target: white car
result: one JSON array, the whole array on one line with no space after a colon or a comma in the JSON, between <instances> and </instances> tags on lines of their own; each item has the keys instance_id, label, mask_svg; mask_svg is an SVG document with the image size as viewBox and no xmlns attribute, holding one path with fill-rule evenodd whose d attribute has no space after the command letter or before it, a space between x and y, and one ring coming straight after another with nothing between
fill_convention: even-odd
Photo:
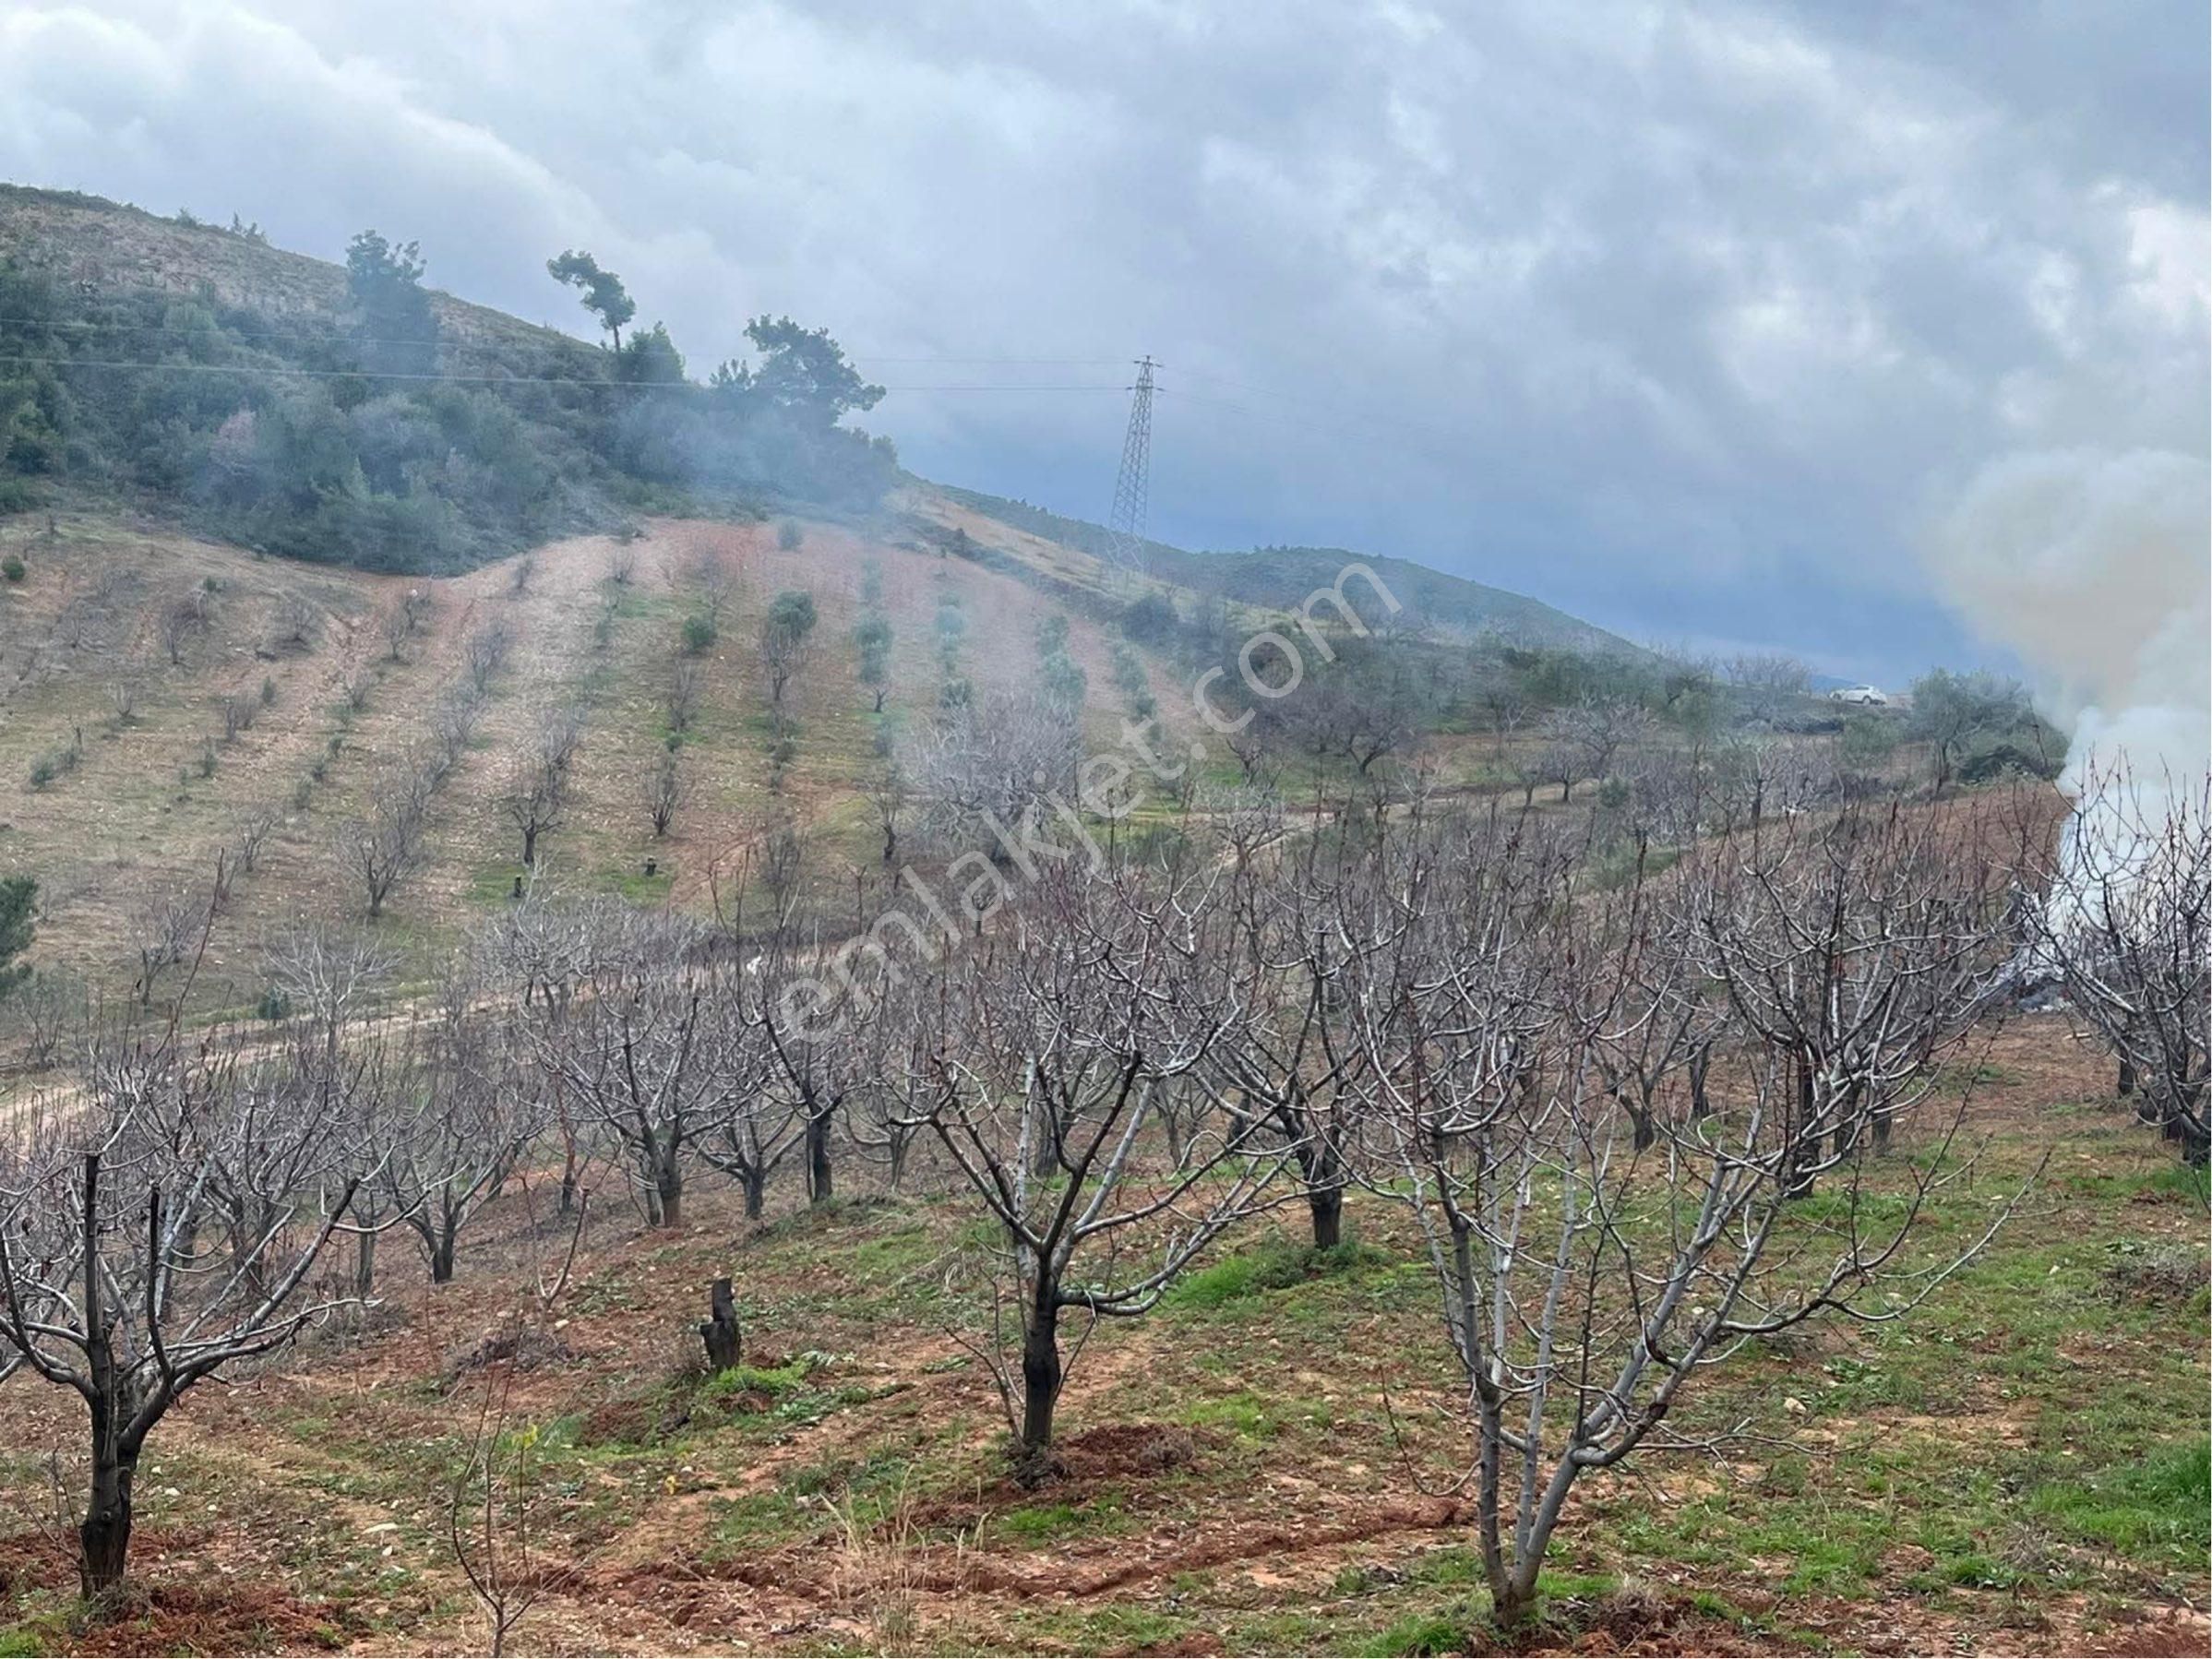
<instances>
[{"instance_id":1,"label":"white car","mask_svg":"<svg viewBox=\"0 0 2212 1659\"><path fill-rule=\"evenodd\" d=\"M1836 688L1828 694L1831 701L1859 706L1886 706L1890 700L1883 692L1870 685Z\"/></svg>"}]
</instances>

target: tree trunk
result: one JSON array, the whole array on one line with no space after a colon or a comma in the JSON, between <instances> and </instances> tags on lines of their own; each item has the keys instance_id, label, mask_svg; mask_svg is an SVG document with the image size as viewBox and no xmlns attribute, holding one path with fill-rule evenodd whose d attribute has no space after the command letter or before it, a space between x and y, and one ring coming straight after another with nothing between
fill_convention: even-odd
<instances>
[{"instance_id":1,"label":"tree trunk","mask_svg":"<svg viewBox=\"0 0 2212 1659\"><path fill-rule=\"evenodd\" d=\"M1320 1188L1309 1188L1307 1195L1311 1221L1313 1247L1317 1249L1333 1249L1341 1244L1341 1224L1343 1190L1340 1186L1331 1185Z\"/></svg>"},{"instance_id":2,"label":"tree trunk","mask_svg":"<svg viewBox=\"0 0 2212 1659\"><path fill-rule=\"evenodd\" d=\"M1703 1119L1709 1116L1711 1110L1706 1088L1709 1061L1709 1050L1700 1048L1692 1057L1689 1068L1689 1077L1692 1092L1692 1116L1693 1120Z\"/></svg>"},{"instance_id":3,"label":"tree trunk","mask_svg":"<svg viewBox=\"0 0 2212 1659\"><path fill-rule=\"evenodd\" d=\"M1815 1188L1815 1176L1800 1173L1801 1167L1817 1150L1817 1140L1809 1135L1814 1111L1814 1082L1811 1058L1800 1056L1792 1065L1792 1080L1795 1095L1795 1110L1789 1125L1789 1140L1783 1173L1783 1197L1792 1199L1809 1196Z\"/></svg>"},{"instance_id":4,"label":"tree trunk","mask_svg":"<svg viewBox=\"0 0 2212 1659\"><path fill-rule=\"evenodd\" d=\"M234 1218L231 1233L231 1244L233 1265L247 1296L257 1303L267 1293L266 1254L257 1247L269 1237L275 1217L259 1213L260 1207L256 1205L256 1213L241 1218Z\"/></svg>"},{"instance_id":5,"label":"tree trunk","mask_svg":"<svg viewBox=\"0 0 2212 1659\"><path fill-rule=\"evenodd\" d=\"M1040 1113L1038 1129L1031 1152L1031 1175L1040 1179L1050 1177L1058 1166L1059 1125L1057 1113L1046 1107Z\"/></svg>"},{"instance_id":6,"label":"tree trunk","mask_svg":"<svg viewBox=\"0 0 2212 1659\"><path fill-rule=\"evenodd\" d=\"M731 1279L723 1277L713 1280L711 1291L711 1317L699 1326L711 1369L717 1374L733 1368L739 1364L742 1346L742 1331L735 1310Z\"/></svg>"},{"instance_id":7,"label":"tree trunk","mask_svg":"<svg viewBox=\"0 0 2212 1659\"><path fill-rule=\"evenodd\" d=\"M80 1590L88 1599L121 1582L124 1576L132 1519L132 1493L139 1445L124 1440L121 1422L136 1409L132 1394L117 1376L111 1341L114 1322L105 1308L98 1235L100 1154L92 1152L83 1159L83 1321L90 1430L91 1484L86 1515L80 1526ZM160 1198L156 1192L149 1215L149 1237L160 1237Z\"/></svg>"},{"instance_id":8,"label":"tree trunk","mask_svg":"<svg viewBox=\"0 0 2212 1659\"><path fill-rule=\"evenodd\" d=\"M830 1149L831 1108L809 1112L806 1128L806 1147L807 1161L809 1203L819 1205L827 1202L833 1195L833 1182Z\"/></svg>"},{"instance_id":9,"label":"tree trunk","mask_svg":"<svg viewBox=\"0 0 2212 1659\"><path fill-rule=\"evenodd\" d=\"M746 1170L740 1177L744 1201L744 1214L748 1221L759 1221L764 1213L766 1170L756 1166Z\"/></svg>"},{"instance_id":10,"label":"tree trunk","mask_svg":"<svg viewBox=\"0 0 2212 1659\"><path fill-rule=\"evenodd\" d=\"M374 1289L377 1233L372 1228L365 1228L357 1235L354 1277L354 1294L365 1299L372 1295Z\"/></svg>"},{"instance_id":11,"label":"tree trunk","mask_svg":"<svg viewBox=\"0 0 2212 1659\"><path fill-rule=\"evenodd\" d=\"M112 1444L112 1429L102 1411L96 1411L91 1486L87 1513L79 1528L81 1592L88 1599L123 1581L133 1518L133 1490L138 1453L122 1454Z\"/></svg>"},{"instance_id":12,"label":"tree trunk","mask_svg":"<svg viewBox=\"0 0 2212 1659\"><path fill-rule=\"evenodd\" d=\"M2135 1071L2131 1059L2124 1055L2119 1057L2116 1088L2117 1094L2123 1098L2133 1094L2136 1085Z\"/></svg>"},{"instance_id":13,"label":"tree trunk","mask_svg":"<svg viewBox=\"0 0 2212 1659\"><path fill-rule=\"evenodd\" d=\"M1064 1376L1057 1340L1058 1304L1056 1289L1040 1284L1025 1330L1022 1355L1023 1404L1020 1449L1015 1473L1020 1485L1034 1487L1050 1477L1056 1466L1051 1449L1054 1413Z\"/></svg>"},{"instance_id":14,"label":"tree trunk","mask_svg":"<svg viewBox=\"0 0 2212 1659\"><path fill-rule=\"evenodd\" d=\"M1510 1630L1524 1627L1535 1612L1536 1599L1533 1574L1525 1575L1517 1568L1493 1588L1493 1618L1501 1628Z\"/></svg>"},{"instance_id":15,"label":"tree trunk","mask_svg":"<svg viewBox=\"0 0 2212 1659\"><path fill-rule=\"evenodd\" d=\"M2175 1119L2184 1161L2192 1167L2201 1169L2212 1163L2212 1138L2208 1138L2203 1125L2200 1090L2196 1116L2193 1118L2185 1114L2177 1113Z\"/></svg>"},{"instance_id":16,"label":"tree trunk","mask_svg":"<svg viewBox=\"0 0 2212 1659\"><path fill-rule=\"evenodd\" d=\"M535 860L535 848L539 832L537 826L524 826L523 832L522 863L527 866L534 867Z\"/></svg>"},{"instance_id":17,"label":"tree trunk","mask_svg":"<svg viewBox=\"0 0 2212 1659\"><path fill-rule=\"evenodd\" d=\"M454 1275L457 1240L453 1227L449 1223L438 1233L432 1245L429 1262L431 1282L436 1285L450 1283Z\"/></svg>"}]
</instances>

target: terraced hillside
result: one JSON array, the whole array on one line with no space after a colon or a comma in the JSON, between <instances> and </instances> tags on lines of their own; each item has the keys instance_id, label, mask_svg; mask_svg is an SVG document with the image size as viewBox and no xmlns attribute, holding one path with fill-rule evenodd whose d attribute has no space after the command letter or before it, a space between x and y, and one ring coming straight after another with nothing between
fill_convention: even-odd
<instances>
[{"instance_id":1,"label":"terraced hillside","mask_svg":"<svg viewBox=\"0 0 2212 1659\"><path fill-rule=\"evenodd\" d=\"M496 627L512 639L455 777L433 800L424 866L396 891L378 931L418 965L508 898L522 867L517 833L497 800L544 711L574 708L583 722L571 806L544 844L538 878L564 889L706 907L771 828L801 831L818 880L833 889L882 876L881 831L861 790L883 728L926 719L946 676L936 617L958 613L957 670L983 695L1034 679L1039 627L1060 613L1093 695L1085 718L1105 736L1118 717L1114 645L1135 649L1080 601L1107 585L1088 556L1062 549L1046 572L1014 531L1002 537L1005 568L949 555L910 533L871 533L831 523L648 519L636 538L573 538L454 579L382 576L262 557L101 514L63 512L21 541L27 575L0 590L0 764L11 797L0 832L0 870L35 874L42 885L38 960L117 991L137 973L138 946L173 898L202 902L221 855L235 860L247 824L267 813L269 833L214 924L197 999L212 1008L252 1003L260 947L295 923L353 924L364 902L337 843L409 750L428 741L440 692L465 677L471 640ZM783 591L810 593L819 613L811 659L791 684L795 753L775 777L759 641L767 607ZM671 683L695 674L697 708L683 735L688 793L665 837L653 834L644 794L669 736ZM872 567L891 632L884 715L875 716L852 638ZM1189 699L1164 658L1139 652L1167 731L1189 723ZM393 649L382 622L413 593L424 619ZM712 612L713 642L688 650L685 623ZM248 718L226 736L226 703Z\"/></svg>"}]
</instances>

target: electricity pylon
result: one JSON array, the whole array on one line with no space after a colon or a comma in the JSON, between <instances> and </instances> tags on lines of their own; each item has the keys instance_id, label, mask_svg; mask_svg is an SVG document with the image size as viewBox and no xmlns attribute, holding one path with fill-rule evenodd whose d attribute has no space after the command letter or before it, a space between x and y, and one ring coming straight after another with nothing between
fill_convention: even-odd
<instances>
[{"instance_id":1,"label":"electricity pylon","mask_svg":"<svg viewBox=\"0 0 2212 1659\"><path fill-rule=\"evenodd\" d=\"M1155 365L1148 354L1139 364L1140 372L1134 386L1130 412L1108 526L1111 535L1107 557L1118 567L1142 576L1148 498L1154 375Z\"/></svg>"}]
</instances>

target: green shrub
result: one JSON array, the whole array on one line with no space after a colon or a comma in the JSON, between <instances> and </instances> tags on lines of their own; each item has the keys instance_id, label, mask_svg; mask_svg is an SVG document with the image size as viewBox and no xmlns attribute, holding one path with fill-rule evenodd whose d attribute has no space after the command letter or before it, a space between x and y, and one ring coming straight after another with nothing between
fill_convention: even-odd
<instances>
[{"instance_id":1,"label":"green shrub","mask_svg":"<svg viewBox=\"0 0 2212 1659\"><path fill-rule=\"evenodd\" d=\"M777 535L778 547L786 552L798 550L803 545L804 534L799 524L795 519L786 519L779 524Z\"/></svg>"},{"instance_id":2,"label":"green shrub","mask_svg":"<svg viewBox=\"0 0 2212 1659\"><path fill-rule=\"evenodd\" d=\"M801 1354L780 1367L763 1367L742 1364L707 1378L699 1387L708 1397L726 1402L748 1395L759 1395L774 1401L791 1393L825 1363L823 1355L812 1352Z\"/></svg>"},{"instance_id":3,"label":"green shrub","mask_svg":"<svg viewBox=\"0 0 2212 1659\"><path fill-rule=\"evenodd\" d=\"M695 615L686 618L681 628L682 646L686 653L694 656L701 654L712 648L718 639L718 629L712 618L704 615Z\"/></svg>"},{"instance_id":4,"label":"green shrub","mask_svg":"<svg viewBox=\"0 0 2212 1659\"><path fill-rule=\"evenodd\" d=\"M1979 784L1998 781L2009 775L2023 775L2053 780L2063 768L2063 756L2040 753L2009 741L2001 741L1972 752L1959 764L1956 776L1963 784Z\"/></svg>"},{"instance_id":5,"label":"green shrub","mask_svg":"<svg viewBox=\"0 0 2212 1659\"><path fill-rule=\"evenodd\" d=\"M0 573L9 583L19 583L25 579L26 567L23 560L18 555L10 554L0 564Z\"/></svg>"},{"instance_id":6,"label":"green shrub","mask_svg":"<svg viewBox=\"0 0 2212 1659\"><path fill-rule=\"evenodd\" d=\"M1173 634L1178 624L1178 617L1172 601L1158 592L1149 592L1130 603L1123 612L1121 625L1125 632L1134 639L1154 642L1165 640Z\"/></svg>"},{"instance_id":7,"label":"green shrub","mask_svg":"<svg viewBox=\"0 0 2212 1659\"><path fill-rule=\"evenodd\" d=\"M82 758L81 734L74 734L69 742L43 752L33 760L29 774L30 785L34 789L42 789L65 774L75 770Z\"/></svg>"}]
</instances>

